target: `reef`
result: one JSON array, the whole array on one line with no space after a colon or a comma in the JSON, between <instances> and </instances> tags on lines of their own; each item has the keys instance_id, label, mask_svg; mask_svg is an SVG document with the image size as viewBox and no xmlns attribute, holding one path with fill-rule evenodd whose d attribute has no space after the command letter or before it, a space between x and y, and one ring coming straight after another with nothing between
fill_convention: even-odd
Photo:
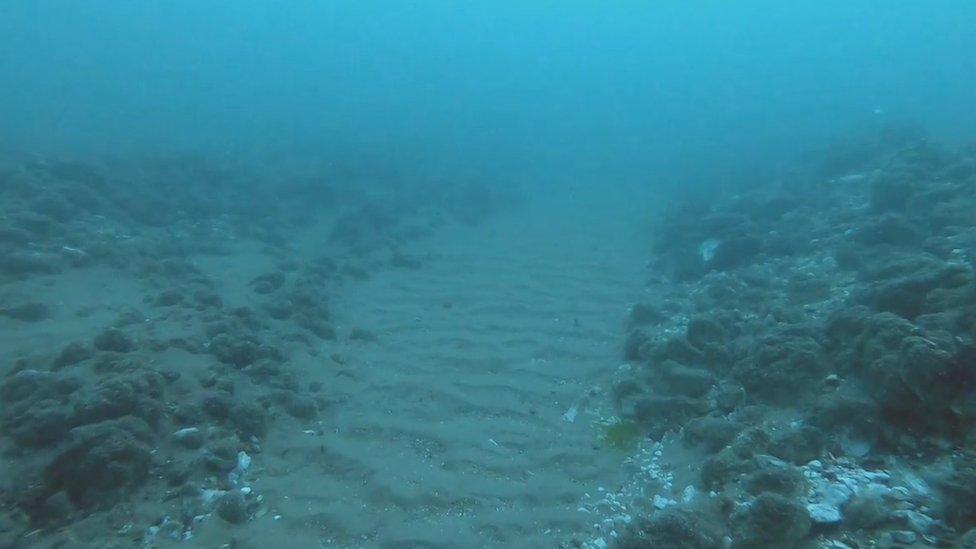
<instances>
[{"instance_id":1,"label":"reef","mask_svg":"<svg viewBox=\"0 0 976 549\"><path fill-rule=\"evenodd\" d=\"M325 385L310 380L298 363L340 367L342 360L332 349L338 338L377 340L367 329L342 330L330 306L331 298L377 269L422 267L406 249L445 224L482 222L512 198L473 183L461 191L446 183L428 185L425 200L398 191L393 182L374 182L369 196L350 181L326 176L255 171L194 156L157 159L86 161L33 158L6 159L0 174L0 319L8 330L32 339L3 351L0 378L0 546L104 546L106 534L116 546L152 545L157 536L179 541L191 538L199 524L213 516L234 525L268 513L275 504L252 484L262 471L267 438L276 430L321 433L336 402ZM112 284L103 304L84 294L90 279ZM296 241L309 233L325 235L311 253ZM262 267L238 281L234 273L247 262ZM212 265L238 256L229 269Z\"/></svg>"},{"instance_id":2,"label":"reef","mask_svg":"<svg viewBox=\"0 0 976 549\"><path fill-rule=\"evenodd\" d=\"M642 462L644 495L626 494L647 501L642 512L620 511L601 527L602 543L613 540L620 547L827 547L965 546L976 538L976 515L972 512L976 425L976 149L948 150L923 140L907 140L889 148L853 151L839 164L834 157L776 180L725 193L717 190L709 203L675 204L658 223L648 286L650 299L631 308L624 355L628 363L614 384L613 399L620 419L639 425L648 443L634 459ZM691 454L695 466L685 482L666 471L668 456Z\"/></svg>"}]
</instances>

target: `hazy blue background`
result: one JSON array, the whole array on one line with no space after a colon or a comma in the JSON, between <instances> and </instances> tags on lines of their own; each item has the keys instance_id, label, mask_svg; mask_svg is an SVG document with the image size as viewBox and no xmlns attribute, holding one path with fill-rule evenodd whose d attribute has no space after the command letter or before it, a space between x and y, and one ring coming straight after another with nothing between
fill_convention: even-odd
<instances>
[{"instance_id":1,"label":"hazy blue background","mask_svg":"<svg viewBox=\"0 0 976 549\"><path fill-rule=\"evenodd\" d=\"M861 130L889 116L916 119L945 140L972 139L976 121L976 3L971 0L711 2L701 1L345 1L103 1L0 0L0 145L20 150L127 153L198 149L231 157L260 159L275 155L320 154L353 163L382 162L417 169L501 174L532 173L554 177L685 178L721 170L747 170L851 128Z\"/></svg>"}]
</instances>

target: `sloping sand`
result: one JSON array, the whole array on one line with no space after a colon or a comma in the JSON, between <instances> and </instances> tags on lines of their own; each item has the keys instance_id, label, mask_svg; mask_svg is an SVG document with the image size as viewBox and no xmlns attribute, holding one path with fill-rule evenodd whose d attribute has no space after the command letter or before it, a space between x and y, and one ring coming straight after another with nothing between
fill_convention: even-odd
<instances>
[{"instance_id":1,"label":"sloping sand","mask_svg":"<svg viewBox=\"0 0 976 549\"><path fill-rule=\"evenodd\" d=\"M595 410L605 397L605 383L620 363L621 325L627 306L640 296L646 244L636 213L624 201L568 198L560 206L525 207L480 227L445 230L409 251L423 262L420 270L387 268L367 280L347 285L332 304L341 339L299 365L310 380L320 380L335 403L318 432L271 431L253 487L273 504L271 513L233 529L217 520L207 521L198 532L197 543L220 543L232 536L245 546L289 546L408 547L552 547L591 525L593 518L578 510L581 497L617 483L623 455L600 446ZM346 339L355 326L374 333L376 342ZM563 416L574 405L580 411L574 422Z\"/></svg>"}]
</instances>

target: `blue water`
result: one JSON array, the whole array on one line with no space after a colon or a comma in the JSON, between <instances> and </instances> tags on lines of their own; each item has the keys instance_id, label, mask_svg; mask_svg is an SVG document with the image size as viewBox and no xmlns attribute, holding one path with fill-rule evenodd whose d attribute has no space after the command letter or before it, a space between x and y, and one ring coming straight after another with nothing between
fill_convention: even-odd
<instances>
[{"instance_id":1,"label":"blue water","mask_svg":"<svg viewBox=\"0 0 976 549\"><path fill-rule=\"evenodd\" d=\"M4 121L0 136L8 146L26 150L87 150L98 152L205 150L228 156L327 154L350 156L365 150L423 169L465 173L489 170L610 174L618 178L697 179L714 173L750 177L758 160L816 146L840 133L895 121L911 121L946 139L962 139L961 130L976 124L970 96L976 80L976 10L968 0L913 1L722 2L580 1L486 2L259 2L255 1L83 2L41 0L0 4L0 115Z\"/></svg>"}]
</instances>

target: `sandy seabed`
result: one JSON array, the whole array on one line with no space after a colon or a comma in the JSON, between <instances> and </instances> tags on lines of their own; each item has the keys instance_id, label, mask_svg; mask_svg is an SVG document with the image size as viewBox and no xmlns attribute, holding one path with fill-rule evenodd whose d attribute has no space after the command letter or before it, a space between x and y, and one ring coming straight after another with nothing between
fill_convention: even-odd
<instances>
[{"instance_id":1,"label":"sandy seabed","mask_svg":"<svg viewBox=\"0 0 976 549\"><path fill-rule=\"evenodd\" d=\"M108 545L275 547L287 539L289 546L386 547L548 547L590 528L593 517L580 505L584 498L621 482L623 453L603 445L598 421L611 414L604 396L610 376L621 363L622 325L629 304L640 298L648 229L627 200L566 197L557 203L527 204L475 226L451 225L409 245L410 260L369 269L369 277L352 276L327 291L334 340L291 341L283 329L265 334L264 343L287 349L289 374L315 390L317 414L280 413L255 444L241 446L249 461L231 487L222 481L223 470L205 478L201 498L219 498L225 490L245 488L247 519L232 525L212 506L200 506L191 523L174 528L171 488L160 494L152 484L137 493L141 497L79 520L62 532L40 528L28 534L38 542ZM154 341L178 341L196 329L198 315L176 313L146 299L173 283L164 272L148 279L109 267L96 266L34 276L6 285L4 294L15 299L43 302L51 311L47 319L28 323L4 317L0 345L5 365L46 348L50 353L73 341L90 341L127 311L137 307ZM256 306L255 281L284 262L299 263L329 252L320 226L310 226L295 235L287 255L246 239L234 241L221 253L185 257L226 309ZM143 355L155 371L179 372L182 382L221 383L214 357L191 348L160 345ZM260 384L237 384L231 401L263 401ZM200 397L196 390L169 390L170 408ZM183 454L214 452L208 442ZM183 426L178 420L159 429Z\"/></svg>"}]
</instances>

